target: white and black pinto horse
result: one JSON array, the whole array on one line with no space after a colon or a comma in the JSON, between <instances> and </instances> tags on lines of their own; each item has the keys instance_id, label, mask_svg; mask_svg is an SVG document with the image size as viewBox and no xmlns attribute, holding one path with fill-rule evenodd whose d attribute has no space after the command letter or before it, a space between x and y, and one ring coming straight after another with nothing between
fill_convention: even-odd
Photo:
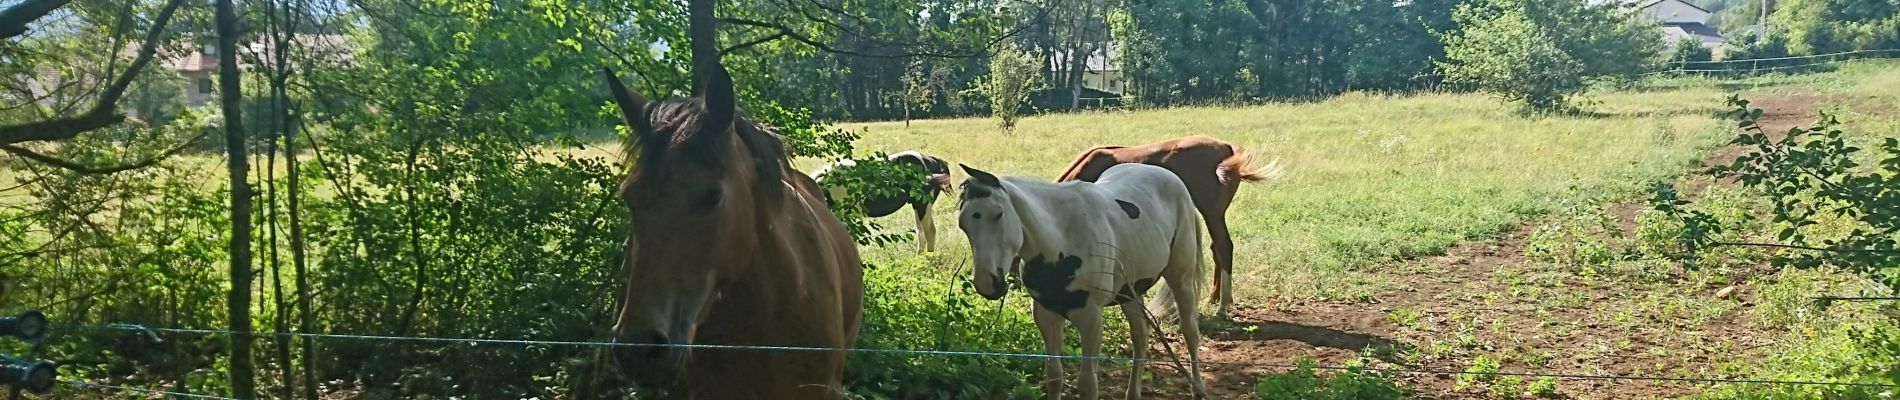
<instances>
[{"instance_id":1,"label":"white and black pinto horse","mask_svg":"<svg viewBox=\"0 0 1900 400\"><path fill-rule=\"evenodd\" d=\"M947 162L939 158L914 151L905 151L887 156L891 162L914 166L925 173L921 176L924 196L920 198L914 198L902 192L889 196L876 196L860 200L860 206L867 217L881 217L889 215L908 205L914 210L916 221L915 225L920 251L933 252L936 233L931 207L938 196L950 189L950 173ZM846 159L821 167L812 174L813 178L826 189L826 202L834 202L847 197L846 188L840 185L826 184L825 176L828 172L855 167L855 161Z\"/></svg>"},{"instance_id":2,"label":"white and black pinto horse","mask_svg":"<svg viewBox=\"0 0 1900 400\"><path fill-rule=\"evenodd\" d=\"M1164 168L1142 164L1122 164L1107 169L1096 182L1053 183L1029 177L998 177L965 165L961 167L972 177L963 183L959 204L958 224L970 240L975 267L974 286L979 294L996 301L1007 293L1006 271L1016 259L1022 259L1021 282L1034 300L1034 318L1049 354L1062 355L1064 321L1073 323L1081 337L1083 356L1078 385L1085 400L1098 397L1097 368L1103 333L1103 307L1119 304L1130 326L1132 359L1142 360L1148 347L1149 321L1144 312L1160 315L1178 310L1184 317L1178 319L1188 349L1194 394L1206 397L1199 371L1199 328L1195 308L1203 277L1201 223L1192 199L1182 180ZM1059 358L1045 362L1045 397L1061 399L1063 373ZM1140 297L1160 279L1167 283L1144 310ZM1129 398L1139 397L1141 372L1129 373Z\"/></svg>"}]
</instances>

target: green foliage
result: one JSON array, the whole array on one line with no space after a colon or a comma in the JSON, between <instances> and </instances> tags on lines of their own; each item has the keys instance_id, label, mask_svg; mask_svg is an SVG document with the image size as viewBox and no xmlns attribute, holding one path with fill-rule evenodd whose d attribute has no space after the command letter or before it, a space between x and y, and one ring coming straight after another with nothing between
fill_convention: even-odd
<instances>
[{"instance_id":1,"label":"green foliage","mask_svg":"<svg viewBox=\"0 0 1900 400\"><path fill-rule=\"evenodd\" d=\"M1453 16L1461 30L1442 34L1448 60L1436 63L1448 82L1471 84L1508 102L1519 102L1528 111L1545 112L1566 110L1570 105L1567 98L1583 89L1587 79L1631 79L1648 70L1662 47L1661 38L1655 34L1654 23L1618 8L1614 2L1590 4L1577 0L1550 1L1480 0L1459 5Z\"/></svg>"},{"instance_id":2,"label":"green foliage","mask_svg":"<svg viewBox=\"0 0 1900 400\"><path fill-rule=\"evenodd\" d=\"M1465 374L1457 375L1455 387L1460 389L1481 384L1489 385L1499 381L1497 373L1501 371L1501 365L1499 360L1490 356L1480 355L1473 358L1470 365L1464 370Z\"/></svg>"},{"instance_id":3,"label":"green foliage","mask_svg":"<svg viewBox=\"0 0 1900 400\"><path fill-rule=\"evenodd\" d=\"M1814 297L1843 289L1882 297L1900 286L1900 275L1895 273L1894 226L1900 203L1891 193L1896 170L1900 170L1900 144L1890 137L1878 142L1878 154L1861 150L1863 138L1848 135L1834 118L1825 112L1812 127L1790 129L1784 139L1771 139L1760 125L1761 111L1735 95L1730 97L1731 115L1744 130L1731 143L1750 149L1733 163L1712 168L1714 173L1739 180L1751 197L1765 203L1768 224L1735 228L1728 223L1741 217L1712 208L1690 208L1723 201L1716 196L1692 203L1679 198L1672 187L1660 186L1651 205L1683 226L1678 241L1692 256L1697 249L1744 247L1772 249L1774 266L1797 268L1782 270L1761 289L1756 314L1761 324L1788 329L1791 346L1773 354L1761 373L1773 379L1888 384L1900 383L1900 366L1895 355L1900 348L1893 319L1884 317L1842 319L1843 307L1882 316L1891 314L1891 304L1831 305ZM1877 398L1883 395L1868 387L1809 385L1728 385L1705 395L1705 399ZM1739 230L1773 232L1772 239L1743 240L1728 235ZM1836 273L1867 278L1844 282Z\"/></svg>"},{"instance_id":4,"label":"green foliage","mask_svg":"<svg viewBox=\"0 0 1900 400\"><path fill-rule=\"evenodd\" d=\"M1556 379L1551 377L1540 377L1529 385L1527 389L1531 395L1540 398L1559 398L1561 395L1558 390Z\"/></svg>"},{"instance_id":5,"label":"green foliage","mask_svg":"<svg viewBox=\"0 0 1900 400\"><path fill-rule=\"evenodd\" d=\"M1669 60L1676 63L1703 62L1712 60L1713 54L1708 48L1703 46L1700 40L1692 37L1685 37L1672 44L1673 50Z\"/></svg>"},{"instance_id":6,"label":"green foliage","mask_svg":"<svg viewBox=\"0 0 1900 400\"><path fill-rule=\"evenodd\" d=\"M1900 288L1900 249L1896 249L1895 232L1900 230L1900 182L1892 181L1900 171L1900 140L1889 138L1878 144L1882 157L1867 165L1859 144L1850 143L1834 118L1825 112L1812 127L1791 129L1783 139L1771 140L1757 122L1762 113L1737 96L1730 96L1730 105L1736 108L1730 113L1745 131L1732 141L1751 150L1729 165L1715 167L1714 172L1737 178L1744 186L1758 190L1767 197L1777 229L1775 240L1786 250L1775 257L1776 265L1810 268L1826 265L1863 274L1892 288ZM1695 226L1704 226L1714 219L1712 215L1679 209L1684 202L1674 197L1672 189L1660 188L1654 206ZM1690 229L1682 236L1686 248L1693 249L1715 245L1765 246L1753 243L1722 243L1708 235L1708 230Z\"/></svg>"},{"instance_id":7,"label":"green foliage","mask_svg":"<svg viewBox=\"0 0 1900 400\"><path fill-rule=\"evenodd\" d=\"M1014 309L1002 309L976 295L959 269L946 269L921 257L867 266L864 317L859 348L999 352L1019 352L1042 347L1030 314ZM854 353L847 364L847 385L851 393L873 399L964 398L1012 398L1033 397L1041 390L1034 379L1040 379L1041 360L1009 357L962 357L906 354Z\"/></svg>"},{"instance_id":8,"label":"green foliage","mask_svg":"<svg viewBox=\"0 0 1900 400\"><path fill-rule=\"evenodd\" d=\"M186 80L175 72L161 68L150 68L141 73L128 89L122 100L123 107L150 126L167 126L186 109Z\"/></svg>"},{"instance_id":9,"label":"green foliage","mask_svg":"<svg viewBox=\"0 0 1900 400\"><path fill-rule=\"evenodd\" d=\"M1577 269L1578 274L1594 275L1609 268L1614 263L1626 260L1628 255L1623 244L1623 232L1614 217L1602 211L1607 203L1606 199L1584 192L1581 186L1574 182L1564 195L1558 196L1551 218L1538 225L1527 240L1525 255L1530 258Z\"/></svg>"},{"instance_id":10,"label":"green foliage","mask_svg":"<svg viewBox=\"0 0 1900 400\"><path fill-rule=\"evenodd\" d=\"M1208 3L1162 0L1126 4L1108 14L1109 28L1121 46L1121 66L1131 83L1129 95L1145 103L1166 105L1243 98L1307 98L1354 90L1403 90L1433 85L1431 60L1444 56L1443 47L1432 32L1454 30L1449 13L1458 0L1425 0L1402 2L1367 0L1344 0L1313 2L1249 1ZM1239 70L1251 71L1250 77L1237 75Z\"/></svg>"},{"instance_id":11,"label":"green foliage","mask_svg":"<svg viewBox=\"0 0 1900 400\"><path fill-rule=\"evenodd\" d=\"M1494 13L1475 6L1461 6L1455 15L1463 30L1444 38L1448 61L1437 64L1448 82L1471 84L1508 102L1520 103L1525 110L1541 112L1560 111L1567 108L1566 98L1583 89L1583 66L1553 43L1551 38L1526 15L1522 7L1510 7Z\"/></svg>"},{"instance_id":12,"label":"green foliage","mask_svg":"<svg viewBox=\"0 0 1900 400\"><path fill-rule=\"evenodd\" d=\"M824 185L844 188L845 198L829 198L828 204L835 215L841 220L860 245L883 246L913 239L909 233L880 233L880 226L866 216L860 205L869 199L890 197L901 193L915 199L925 195L928 181L928 172L912 164L890 162L886 153L876 152L868 157L847 157L850 165L833 168L823 175Z\"/></svg>"},{"instance_id":13,"label":"green foliage","mask_svg":"<svg viewBox=\"0 0 1900 400\"><path fill-rule=\"evenodd\" d=\"M1311 358L1302 358L1294 370L1266 375L1256 385L1253 398L1259 400L1374 400L1406 398L1410 391L1391 380L1385 373L1352 367L1324 374L1317 371L1318 364Z\"/></svg>"},{"instance_id":14,"label":"green foliage","mask_svg":"<svg viewBox=\"0 0 1900 400\"><path fill-rule=\"evenodd\" d=\"M83 175L27 164L13 164L7 168L23 174L21 186L0 186L0 198L37 200L0 206L0 277L9 276L6 297L0 297L0 309L39 309L60 323L123 322L159 326L223 326L225 246L229 237L227 193L216 185L204 185L201 166L167 161L156 166L108 175ZM181 377L191 371L213 367L224 342L222 337L179 336L156 344L116 330L56 329L42 352L45 359L59 360L62 376L125 376L136 372L162 377ZM182 141L215 129L216 120L188 110L164 126L150 128L122 125L88 133L47 151L58 157L86 164L117 164L148 157Z\"/></svg>"},{"instance_id":15,"label":"green foliage","mask_svg":"<svg viewBox=\"0 0 1900 400\"><path fill-rule=\"evenodd\" d=\"M1900 330L1889 321L1869 323L1848 322L1816 325L1797 325L1802 327L1790 333L1791 345L1787 350L1778 352L1765 361L1766 379L1890 385L1900 384ZM1880 399L1891 397L1891 389L1871 386L1731 384L1721 386L1697 398L1711 400Z\"/></svg>"},{"instance_id":16,"label":"green foliage","mask_svg":"<svg viewBox=\"0 0 1900 400\"><path fill-rule=\"evenodd\" d=\"M1770 35L1785 35L1789 52L1798 55L1812 55L1857 50L1879 50L1900 48L1900 4L1882 0L1784 0L1776 2L1770 23L1773 30Z\"/></svg>"},{"instance_id":17,"label":"green foliage","mask_svg":"<svg viewBox=\"0 0 1900 400\"><path fill-rule=\"evenodd\" d=\"M975 90L989 99L991 112L993 116L999 119L1000 127L1007 131L1013 129L1029 99L1030 95L1043 87L1042 77L1037 73L1039 69L1035 58L1011 45L1005 45L992 56L990 64L990 73L975 86Z\"/></svg>"}]
</instances>

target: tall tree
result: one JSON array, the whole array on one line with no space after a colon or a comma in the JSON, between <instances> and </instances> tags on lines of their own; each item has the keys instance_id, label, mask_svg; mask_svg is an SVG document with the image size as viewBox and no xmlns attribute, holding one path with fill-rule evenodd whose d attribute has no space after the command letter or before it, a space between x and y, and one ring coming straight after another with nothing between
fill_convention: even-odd
<instances>
[{"instance_id":1,"label":"tall tree","mask_svg":"<svg viewBox=\"0 0 1900 400\"><path fill-rule=\"evenodd\" d=\"M252 278L251 259L251 189L248 182L248 157L246 132L242 127L242 90L238 60L238 16L232 0L216 0L216 30L219 68L220 96L225 136L230 190L230 223L229 266L230 286L227 298L229 330L233 332L229 340L230 351L229 374L233 398L248 399L256 397L252 346L251 295Z\"/></svg>"}]
</instances>

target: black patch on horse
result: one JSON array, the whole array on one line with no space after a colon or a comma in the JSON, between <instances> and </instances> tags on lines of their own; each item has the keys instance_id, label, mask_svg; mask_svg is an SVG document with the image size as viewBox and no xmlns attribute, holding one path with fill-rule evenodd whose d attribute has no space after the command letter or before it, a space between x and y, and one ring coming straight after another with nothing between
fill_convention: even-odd
<instances>
[{"instance_id":1,"label":"black patch on horse","mask_svg":"<svg viewBox=\"0 0 1900 400\"><path fill-rule=\"evenodd\" d=\"M1123 304L1132 301L1138 301L1156 283L1157 279L1153 278L1147 278L1134 281L1125 285L1120 289L1114 299L1107 305Z\"/></svg>"},{"instance_id":2,"label":"black patch on horse","mask_svg":"<svg viewBox=\"0 0 1900 400\"><path fill-rule=\"evenodd\" d=\"M1141 211L1135 204L1119 199L1115 201L1128 216L1131 219L1138 219Z\"/></svg>"},{"instance_id":3,"label":"black patch on horse","mask_svg":"<svg viewBox=\"0 0 1900 400\"><path fill-rule=\"evenodd\" d=\"M1082 265L1082 258L1075 256L1058 254L1057 259L1052 262L1041 255L1025 261L1022 271L1022 279L1025 288L1029 290L1036 302L1049 310L1065 315L1070 311L1087 306L1088 293L1083 290L1071 290L1067 287L1074 281L1077 271Z\"/></svg>"}]
</instances>

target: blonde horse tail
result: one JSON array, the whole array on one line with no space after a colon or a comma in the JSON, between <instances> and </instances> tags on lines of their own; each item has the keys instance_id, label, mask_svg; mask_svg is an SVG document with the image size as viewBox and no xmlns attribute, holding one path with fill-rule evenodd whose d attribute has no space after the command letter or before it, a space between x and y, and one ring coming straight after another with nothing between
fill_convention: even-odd
<instances>
[{"instance_id":1,"label":"blonde horse tail","mask_svg":"<svg viewBox=\"0 0 1900 400\"><path fill-rule=\"evenodd\" d=\"M1276 179L1284 172L1277 158L1269 161L1266 165L1254 168L1252 157L1236 146L1233 150L1233 154L1221 162L1217 170L1220 179L1224 184L1237 181L1248 182L1259 182Z\"/></svg>"},{"instance_id":2,"label":"blonde horse tail","mask_svg":"<svg viewBox=\"0 0 1900 400\"><path fill-rule=\"evenodd\" d=\"M1146 304L1147 311L1152 317L1157 324L1166 322L1175 318L1178 313L1178 308L1177 303L1174 298L1175 296L1169 285L1158 285L1159 289L1156 293Z\"/></svg>"}]
</instances>

